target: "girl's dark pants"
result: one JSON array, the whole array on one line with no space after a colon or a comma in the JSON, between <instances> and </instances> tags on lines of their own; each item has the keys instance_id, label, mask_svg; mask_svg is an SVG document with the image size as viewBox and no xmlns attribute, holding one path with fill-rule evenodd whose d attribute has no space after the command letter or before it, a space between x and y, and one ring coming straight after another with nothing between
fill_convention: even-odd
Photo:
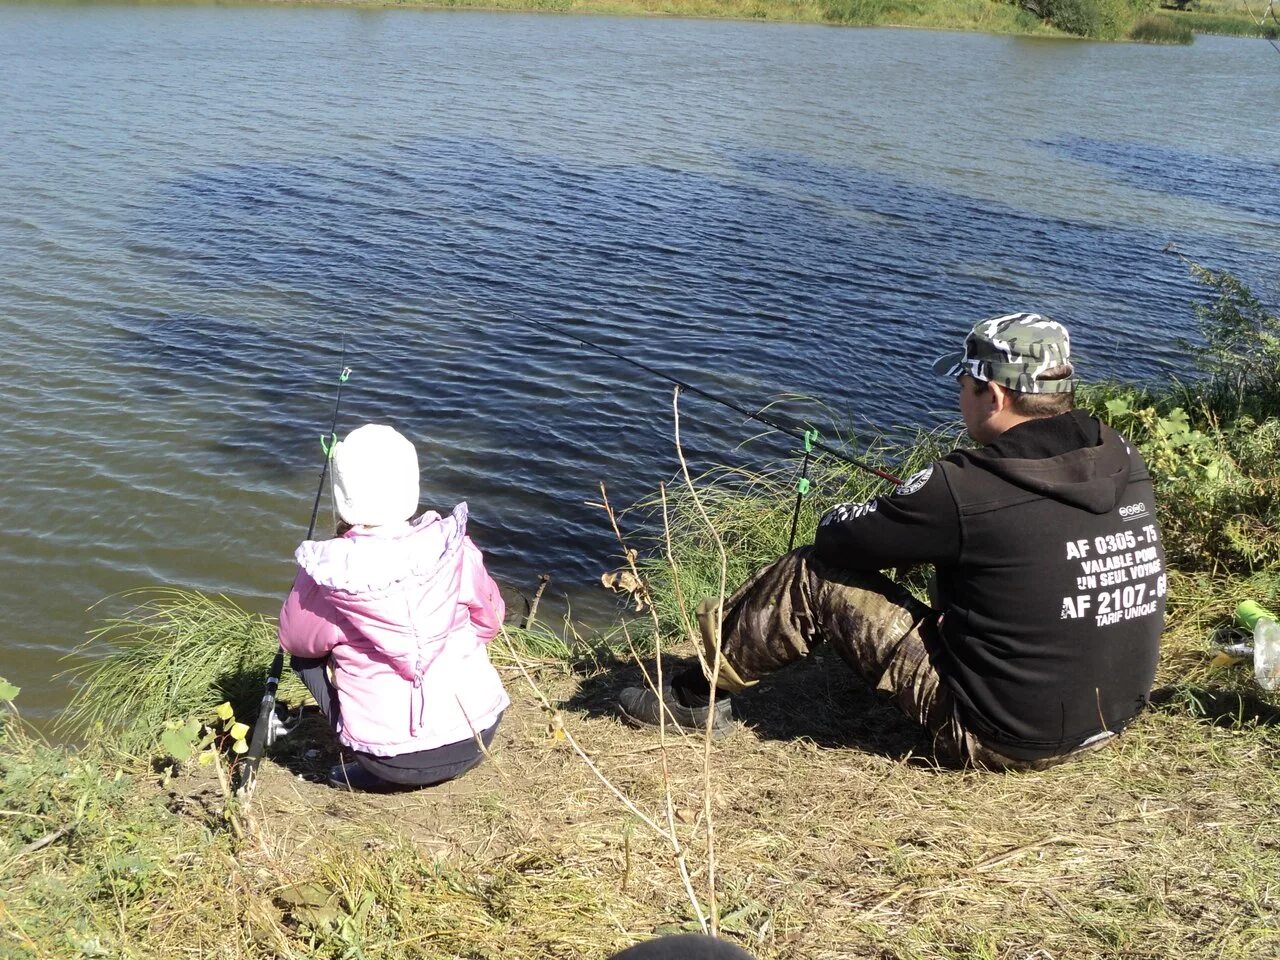
<instances>
[{"instance_id":1,"label":"girl's dark pants","mask_svg":"<svg viewBox=\"0 0 1280 960\"><path fill-rule=\"evenodd\" d=\"M474 737L427 750L387 757L360 751L350 751L363 768L380 779L391 783L409 786L429 786L457 778L478 764L491 744L501 718L501 715L489 728L476 734L483 745L483 751ZM290 665L303 681L321 709L332 728L336 729L339 712L338 695L327 673L328 658L305 658L293 656Z\"/></svg>"}]
</instances>

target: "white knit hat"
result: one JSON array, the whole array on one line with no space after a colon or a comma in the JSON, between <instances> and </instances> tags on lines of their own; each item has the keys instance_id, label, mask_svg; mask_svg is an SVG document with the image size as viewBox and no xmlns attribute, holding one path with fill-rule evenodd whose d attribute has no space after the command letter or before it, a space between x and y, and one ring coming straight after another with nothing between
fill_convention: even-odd
<instances>
[{"instance_id":1,"label":"white knit hat","mask_svg":"<svg viewBox=\"0 0 1280 960\"><path fill-rule=\"evenodd\" d=\"M412 443L389 425L368 424L351 431L346 438L335 445L332 455L332 490L335 513L351 525L377 526L405 521L416 512L419 500L419 471L417 453Z\"/></svg>"}]
</instances>

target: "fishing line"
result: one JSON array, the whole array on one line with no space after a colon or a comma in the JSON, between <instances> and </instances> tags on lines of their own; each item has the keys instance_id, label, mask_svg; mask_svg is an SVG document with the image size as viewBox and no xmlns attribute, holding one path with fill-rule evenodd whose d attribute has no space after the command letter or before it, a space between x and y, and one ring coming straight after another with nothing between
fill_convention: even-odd
<instances>
[{"instance_id":1,"label":"fishing line","mask_svg":"<svg viewBox=\"0 0 1280 960\"><path fill-rule=\"evenodd\" d=\"M687 391L733 410L746 418L763 423L780 432L803 441L806 446L806 472L811 449L821 450L857 468L899 486L903 481L897 476L821 442L817 438L817 431L800 432L760 413L754 413L742 406L609 348L551 324L528 317L519 317L527 322L564 338L570 339L646 371L652 375L670 382Z\"/></svg>"}]
</instances>

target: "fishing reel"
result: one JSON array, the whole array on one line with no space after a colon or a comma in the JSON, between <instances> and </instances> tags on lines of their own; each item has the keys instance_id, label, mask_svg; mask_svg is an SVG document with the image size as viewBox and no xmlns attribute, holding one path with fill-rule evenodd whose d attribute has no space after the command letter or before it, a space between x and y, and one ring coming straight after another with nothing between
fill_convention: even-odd
<instances>
[{"instance_id":1,"label":"fishing reel","mask_svg":"<svg viewBox=\"0 0 1280 960\"><path fill-rule=\"evenodd\" d=\"M304 705L300 704L292 708L278 703L270 714L265 745L269 747L278 740L290 735L297 727L303 718Z\"/></svg>"}]
</instances>

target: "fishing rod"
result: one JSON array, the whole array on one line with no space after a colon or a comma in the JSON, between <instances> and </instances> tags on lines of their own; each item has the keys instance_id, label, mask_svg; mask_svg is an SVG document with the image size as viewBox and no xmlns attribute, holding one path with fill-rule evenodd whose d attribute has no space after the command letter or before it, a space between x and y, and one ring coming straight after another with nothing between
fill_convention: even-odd
<instances>
[{"instance_id":1,"label":"fishing rod","mask_svg":"<svg viewBox=\"0 0 1280 960\"><path fill-rule=\"evenodd\" d=\"M899 486L903 481L895 475L845 453L818 440L816 431L800 432L760 413L755 413L740 405L620 353L609 348L551 324L529 317L523 317L526 321L555 334L572 340L639 368L657 377L668 381L689 392L731 409L745 417L765 424L778 431L803 441L806 447L806 455L816 448L825 452L851 465Z\"/></svg>"},{"instance_id":2,"label":"fishing rod","mask_svg":"<svg viewBox=\"0 0 1280 960\"><path fill-rule=\"evenodd\" d=\"M792 517L788 549L789 553L794 547L802 503L810 488L808 472L811 461L813 448L819 437L818 430L805 430L804 437L804 458L800 469L795 503Z\"/></svg>"},{"instance_id":3,"label":"fishing rod","mask_svg":"<svg viewBox=\"0 0 1280 960\"><path fill-rule=\"evenodd\" d=\"M278 721L275 715L277 691L283 671L285 651L281 645L276 652L267 675L266 686L247 753L238 766L238 783L235 792L246 797L252 792L258 766L265 750L275 739ZM312 540L333 451L337 443L336 428L343 387L352 370L345 366L346 345L344 336L342 341L340 370L329 434L321 436L320 443L325 455L305 540Z\"/></svg>"}]
</instances>

